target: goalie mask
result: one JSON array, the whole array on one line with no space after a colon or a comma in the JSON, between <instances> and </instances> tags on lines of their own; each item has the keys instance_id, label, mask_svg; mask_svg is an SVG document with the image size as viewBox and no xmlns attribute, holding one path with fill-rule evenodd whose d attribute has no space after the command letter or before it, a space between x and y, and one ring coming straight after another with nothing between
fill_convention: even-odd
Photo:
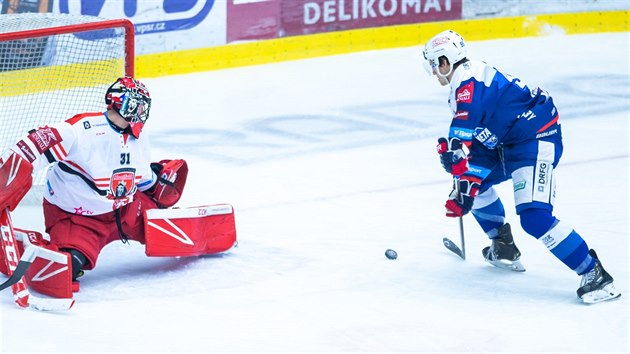
<instances>
[{"instance_id":1,"label":"goalie mask","mask_svg":"<svg viewBox=\"0 0 630 354\"><path fill-rule=\"evenodd\" d=\"M106 93L105 100L108 110L111 109L115 111L130 124L131 134L136 138L138 138L145 123L149 116L151 101L150 95L143 83L131 77L121 77L108 88Z\"/></svg>"}]
</instances>

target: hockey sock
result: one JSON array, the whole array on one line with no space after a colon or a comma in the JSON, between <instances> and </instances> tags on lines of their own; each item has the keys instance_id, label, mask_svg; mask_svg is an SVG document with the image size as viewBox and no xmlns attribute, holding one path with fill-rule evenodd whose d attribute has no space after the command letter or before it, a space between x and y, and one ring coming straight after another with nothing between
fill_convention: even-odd
<instances>
[{"instance_id":1,"label":"hockey sock","mask_svg":"<svg viewBox=\"0 0 630 354\"><path fill-rule=\"evenodd\" d=\"M492 187L477 196L475 199L472 211L472 214L483 230L487 234L489 238L497 238L497 229L505 224L505 211L502 203L496 192Z\"/></svg>"},{"instance_id":2,"label":"hockey sock","mask_svg":"<svg viewBox=\"0 0 630 354\"><path fill-rule=\"evenodd\" d=\"M550 230L538 239L552 252L552 254L579 275L581 275L591 270L595 264L595 260L589 253L589 249L583 238L569 225L556 219L556 221Z\"/></svg>"},{"instance_id":3,"label":"hockey sock","mask_svg":"<svg viewBox=\"0 0 630 354\"><path fill-rule=\"evenodd\" d=\"M551 213L549 210L536 208L529 208L531 209L526 209L520 212L520 218L521 226L525 232L539 240L547 231L549 231L557 220Z\"/></svg>"}]
</instances>

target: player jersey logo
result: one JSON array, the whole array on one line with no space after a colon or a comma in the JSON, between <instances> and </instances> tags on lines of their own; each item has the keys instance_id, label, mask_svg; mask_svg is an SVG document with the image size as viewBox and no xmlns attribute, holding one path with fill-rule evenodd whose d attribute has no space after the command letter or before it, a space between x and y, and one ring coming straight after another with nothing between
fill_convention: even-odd
<instances>
[{"instance_id":1,"label":"player jersey logo","mask_svg":"<svg viewBox=\"0 0 630 354\"><path fill-rule=\"evenodd\" d=\"M446 36L442 36L434 39L431 44L432 46L432 48L434 48L442 44L448 43L449 42L449 38Z\"/></svg>"},{"instance_id":2,"label":"player jersey logo","mask_svg":"<svg viewBox=\"0 0 630 354\"><path fill-rule=\"evenodd\" d=\"M467 111L457 111L454 116L454 119L467 120L468 120L469 112Z\"/></svg>"},{"instance_id":3,"label":"player jersey logo","mask_svg":"<svg viewBox=\"0 0 630 354\"><path fill-rule=\"evenodd\" d=\"M62 139L59 133L56 129L45 126L29 134L28 137L33 143L41 155L42 153L53 146L61 142Z\"/></svg>"},{"instance_id":4,"label":"player jersey logo","mask_svg":"<svg viewBox=\"0 0 630 354\"><path fill-rule=\"evenodd\" d=\"M135 168L121 168L113 171L112 176L110 180L110 184L107 197L109 199L119 199L124 198L135 193L136 189L135 180Z\"/></svg>"},{"instance_id":5,"label":"player jersey logo","mask_svg":"<svg viewBox=\"0 0 630 354\"><path fill-rule=\"evenodd\" d=\"M457 89L456 94L456 103L471 103L474 89L474 82L472 81L467 84Z\"/></svg>"},{"instance_id":6,"label":"player jersey logo","mask_svg":"<svg viewBox=\"0 0 630 354\"><path fill-rule=\"evenodd\" d=\"M498 142L498 137L487 128L478 127L473 131L473 136L486 147L489 149L493 149L497 146Z\"/></svg>"},{"instance_id":7,"label":"player jersey logo","mask_svg":"<svg viewBox=\"0 0 630 354\"><path fill-rule=\"evenodd\" d=\"M540 239L545 246L546 247L549 249L550 249L554 248L557 244L555 238L550 234L546 234Z\"/></svg>"},{"instance_id":8,"label":"player jersey logo","mask_svg":"<svg viewBox=\"0 0 630 354\"><path fill-rule=\"evenodd\" d=\"M22 140L20 140L17 144L20 150L25 156L29 162L33 163L35 161L36 157L35 155L26 143Z\"/></svg>"}]
</instances>

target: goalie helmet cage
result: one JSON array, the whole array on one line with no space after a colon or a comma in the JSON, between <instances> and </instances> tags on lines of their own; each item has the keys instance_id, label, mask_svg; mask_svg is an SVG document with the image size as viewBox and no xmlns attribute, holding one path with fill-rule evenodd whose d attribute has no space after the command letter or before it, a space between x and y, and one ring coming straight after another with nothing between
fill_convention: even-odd
<instances>
[{"instance_id":1,"label":"goalie helmet cage","mask_svg":"<svg viewBox=\"0 0 630 354\"><path fill-rule=\"evenodd\" d=\"M134 26L128 19L108 20L92 16L51 13L22 13L0 15L0 153L14 144L31 129L63 121L79 113L106 111L104 99L106 88L120 76L134 76ZM41 203L42 193L45 181L45 171L40 171L34 176L33 187L23 201L28 204Z\"/></svg>"}]
</instances>

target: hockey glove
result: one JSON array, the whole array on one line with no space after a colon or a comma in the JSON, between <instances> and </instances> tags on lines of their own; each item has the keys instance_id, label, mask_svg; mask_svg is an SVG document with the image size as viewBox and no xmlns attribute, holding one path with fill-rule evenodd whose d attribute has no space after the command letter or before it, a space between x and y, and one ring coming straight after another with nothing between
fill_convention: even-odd
<instances>
[{"instance_id":1,"label":"hockey glove","mask_svg":"<svg viewBox=\"0 0 630 354\"><path fill-rule=\"evenodd\" d=\"M474 177L465 176L454 180L454 187L447 200L445 206L447 210L445 215L448 217L460 217L467 214L472 208L475 196L477 195L480 185L481 180Z\"/></svg>"},{"instance_id":2,"label":"hockey glove","mask_svg":"<svg viewBox=\"0 0 630 354\"><path fill-rule=\"evenodd\" d=\"M466 152L463 149L463 145L460 139L454 137L452 138L445 138L443 137L438 139L437 151L440 156L440 161L446 172L450 173L454 176L460 176L468 170L468 160Z\"/></svg>"},{"instance_id":3,"label":"hockey glove","mask_svg":"<svg viewBox=\"0 0 630 354\"><path fill-rule=\"evenodd\" d=\"M159 208L165 208L173 206L180 198L186 182L188 170L187 164L185 160L180 159L176 160L164 160L155 163L151 163L151 168L158 177L157 181L153 187L146 191L157 204Z\"/></svg>"}]
</instances>

